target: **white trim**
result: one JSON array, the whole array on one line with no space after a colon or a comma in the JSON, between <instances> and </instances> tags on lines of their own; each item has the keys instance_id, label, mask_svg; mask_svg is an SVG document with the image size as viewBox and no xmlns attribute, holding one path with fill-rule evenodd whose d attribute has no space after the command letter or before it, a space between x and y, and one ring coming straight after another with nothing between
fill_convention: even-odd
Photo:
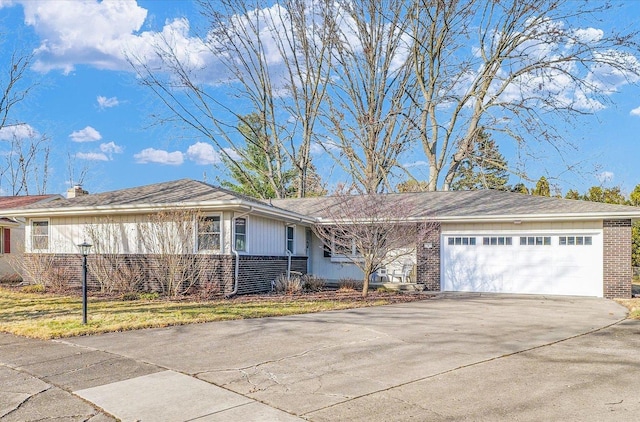
<instances>
[{"instance_id":1,"label":"white trim","mask_svg":"<svg viewBox=\"0 0 640 422\"><path fill-rule=\"evenodd\" d=\"M233 217L232 222L232 249L236 251L241 254L247 254L249 251L249 215L243 215L239 217ZM245 231L244 235L245 239L244 245L244 249L242 250L236 248L236 224L239 219L245 220Z\"/></svg>"},{"instance_id":2,"label":"white trim","mask_svg":"<svg viewBox=\"0 0 640 422\"><path fill-rule=\"evenodd\" d=\"M194 253L207 254L219 254L223 252L223 239L224 233L223 216L221 212L217 212L215 213L204 213L199 219L196 215L196 229L194 234L196 238L194 244L195 249ZM200 223L200 218L206 218L209 217L219 217L219 240L218 249L199 249Z\"/></svg>"},{"instance_id":3,"label":"white trim","mask_svg":"<svg viewBox=\"0 0 640 422\"><path fill-rule=\"evenodd\" d=\"M285 252L288 252L294 255L296 255L296 225L294 224L285 224ZM292 236L291 241L292 247L290 251L288 247L289 242L288 229L291 228L292 230Z\"/></svg>"},{"instance_id":4,"label":"white trim","mask_svg":"<svg viewBox=\"0 0 640 422\"><path fill-rule=\"evenodd\" d=\"M49 218L33 218L29 220L29 237L28 235L29 243L29 252L49 252L51 247L51 223ZM34 247L33 240L33 222L47 222L47 248L37 249Z\"/></svg>"}]
</instances>

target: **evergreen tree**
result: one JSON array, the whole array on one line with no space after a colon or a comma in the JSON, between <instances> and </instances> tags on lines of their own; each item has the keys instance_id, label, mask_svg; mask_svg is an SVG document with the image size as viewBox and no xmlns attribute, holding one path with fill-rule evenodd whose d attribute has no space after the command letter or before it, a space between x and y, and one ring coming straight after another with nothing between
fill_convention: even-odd
<instances>
[{"instance_id":1,"label":"evergreen tree","mask_svg":"<svg viewBox=\"0 0 640 422\"><path fill-rule=\"evenodd\" d=\"M535 196L541 196L550 197L551 195L550 190L550 186L548 181L545 176L541 176L531 194Z\"/></svg>"},{"instance_id":2,"label":"evergreen tree","mask_svg":"<svg viewBox=\"0 0 640 422\"><path fill-rule=\"evenodd\" d=\"M517 183L511 188L511 192L526 194L528 195L529 193L529 189L522 183Z\"/></svg>"},{"instance_id":3,"label":"evergreen tree","mask_svg":"<svg viewBox=\"0 0 640 422\"><path fill-rule=\"evenodd\" d=\"M565 199L569 199L578 200L582 199L582 196L575 190L571 189L566 193L565 198Z\"/></svg>"},{"instance_id":4,"label":"evergreen tree","mask_svg":"<svg viewBox=\"0 0 640 422\"><path fill-rule=\"evenodd\" d=\"M495 141L490 138L484 131L480 131L472 152L460 165L457 171L457 174L451 185L451 190L478 190L482 189L509 190L507 169L508 165L504 157L499 151Z\"/></svg>"},{"instance_id":5,"label":"evergreen tree","mask_svg":"<svg viewBox=\"0 0 640 422\"><path fill-rule=\"evenodd\" d=\"M271 141L269 134L258 112L244 116L237 129L245 139L245 147L241 150L236 152L240 157L233 160L223 155L222 160L229 172L230 179L222 181L221 185L236 192L262 199L296 197L296 188L294 184L297 169L291 168L281 168L282 157L278 155L277 147ZM327 193L315 168L311 162L306 171L307 189L307 196L321 196Z\"/></svg>"},{"instance_id":6,"label":"evergreen tree","mask_svg":"<svg viewBox=\"0 0 640 422\"><path fill-rule=\"evenodd\" d=\"M428 190L428 183L425 181L419 181L415 179L411 179L401 182L396 186L396 190L401 193L410 192L422 192Z\"/></svg>"}]
</instances>

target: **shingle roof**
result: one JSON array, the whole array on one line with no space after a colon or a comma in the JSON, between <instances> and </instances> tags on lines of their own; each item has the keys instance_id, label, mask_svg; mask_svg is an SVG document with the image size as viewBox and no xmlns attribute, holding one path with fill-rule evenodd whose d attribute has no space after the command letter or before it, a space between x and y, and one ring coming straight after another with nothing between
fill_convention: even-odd
<instances>
[{"instance_id":1,"label":"shingle roof","mask_svg":"<svg viewBox=\"0 0 640 422\"><path fill-rule=\"evenodd\" d=\"M59 197L59 195L28 195L24 196L0 196L0 210L5 209L19 208L49 200Z\"/></svg>"},{"instance_id":2,"label":"shingle roof","mask_svg":"<svg viewBox=\"0 0 640 422\"><path fill-rule=\"evenodd\" d=\"M450 220L501 220L525 218L541 219L566 218L640 218L640 207L623 206L584 201L531 196L517 193L487 190L471 191L426 192L379 195L376 200L385 201L400 210L404 218ZM7 214L19 215L20 209L31 215L48 212L59 214L74 211L90 212L97 209L101 210L166 206L177 204L194 204L210 206L241 205L255 206L260 212L279 215L294 214L314 218L336 218L335 204L339 197L326 197L264 201L191 179L173 181L102 193L12 207L15 211Z\"/></svg>"},{"instance_id":3,"label":"shingle roof","mask_svg":"<svg viewBox=\"0 0 640 422\"><path fill-rule=\"evenodd\" d=\"M448 191L393 194L380 195L378 200L389 201L400 209L405 209L408 218L427 218L446 219L480 217L496 217L507 216L511 217L538 216L560 216L586 214L591 215L632 215L636 218L640 218L640 207L616 205L585 201L532 196L516 193L491 190L479 190L475 191ZM337 197L321 197L316 198L273 200L273 205L298 213L323 218L333 217L332 206L336 201Z\"/></svg>"},{"instance_id":4,"label":"shingle roof","mask_svg":"<svg viewBox=\"0 0 640 422\"><path fill-rule=\"evenodd\" d=\"M92 207L157 205L164 204L195 203L210 201L232 201L236 200L265 205L262 201L202 182L186 179L178 180L96 194L92 194L59 200L45 204L34 204L21 207L26 210L30 210L42 208L53 209Z\"/></svg>"}]
</instances>

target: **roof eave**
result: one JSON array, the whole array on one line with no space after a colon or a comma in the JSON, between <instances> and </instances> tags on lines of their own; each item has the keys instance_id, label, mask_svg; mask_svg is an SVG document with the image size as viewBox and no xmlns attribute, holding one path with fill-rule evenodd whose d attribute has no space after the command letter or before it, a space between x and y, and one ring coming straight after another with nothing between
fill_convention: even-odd
<instances>
[{"instance_id":1,"label":"roof eave","mask_svg":"<svg viewBox=\"0 0 640 422\"><path fill-rule=\"evenodd\" d=\"M281 218L293 221L310 224L314 222L314 218L266 205L240 200L235 201L193 202L154 204L124 205L106 206L93 206L58 208L16 209L3 213L8 217L47 217L70 216L103 215L118 215L151 213L171 209L197 209L202 211L249 210L268 216Z\"/></svg>"}]
</instances>

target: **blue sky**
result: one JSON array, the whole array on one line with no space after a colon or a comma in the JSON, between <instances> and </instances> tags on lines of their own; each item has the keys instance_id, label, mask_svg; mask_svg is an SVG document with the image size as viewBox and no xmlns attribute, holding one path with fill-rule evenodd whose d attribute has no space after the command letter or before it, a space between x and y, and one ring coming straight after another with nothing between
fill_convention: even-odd
<instances>
[{"instance_id":1,"label":"blue sky","mask_svg":"<svg viewBox=\"0 0 640 422\"><path fill-rule=\"evenodd\" d=\"M38 84L30 96L13 111L12 120L39 134L46 134L51 140L52 150L50 160L49 193L63 193L68 188L71 167L76 178L85 167L88 171L83 186L91 192L99 192L188 177L217 183L219 155L210 144L170 126L157 126L149 116L156 110L157 103L151 93L138 85L122 52L129 48L144 52L158 33L170 29L184 38L185 45L192 42L190 29L175 25L197 25L198 14L194 2L169 0L123 1L0 0L0 31L3 53L17 45L35 53L35 61L27 80ZM531 161L529 171L532 178L544 174L556 179L563 192L571 188L583 192L590 186L602 183L607 186L620 185L627 194L640 180L638 135L640 128L640 89L624 84L610 96L613 103L566 131L577 150L569 155L570 164L579 164L580 171L567 174L556 156ZM630 1L602 22L602 29L606 31L608 25L640 25L640 2ZM320 151L313 157L321 171L330 166ZM418 154L406 157L408 163L419 163L424 159ZM428 170L417 165L411 167L418 178ZM329 184L340 182L340 172L332 171ZM12 134L0 131L0 146ZM513 152L507 147L501 151L510 159Z\"/></svg>"}]
</instances>

